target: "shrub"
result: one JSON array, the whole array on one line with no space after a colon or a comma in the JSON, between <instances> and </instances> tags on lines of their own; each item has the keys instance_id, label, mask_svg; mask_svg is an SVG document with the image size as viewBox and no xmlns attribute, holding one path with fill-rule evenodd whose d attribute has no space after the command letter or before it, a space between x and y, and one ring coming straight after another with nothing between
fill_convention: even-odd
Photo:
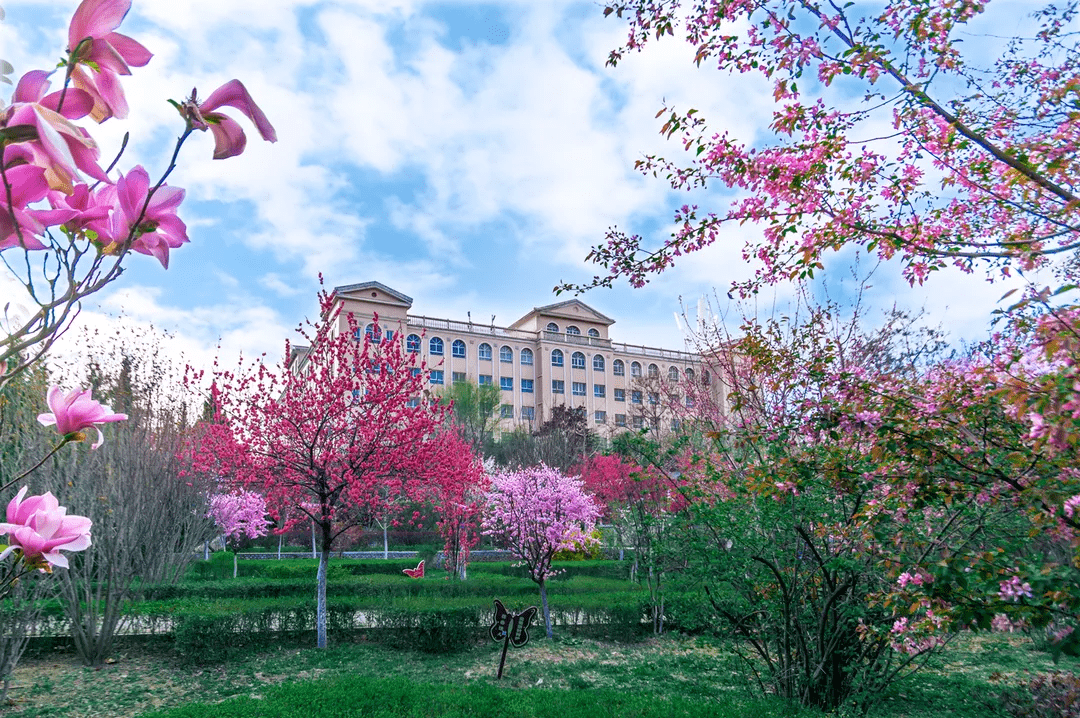
<instances>
[{"instance_id":1,"label":"shrub","mask_svg":"<svg viewBox=\"0 0 1080 718\"><path fill-rule=\"evenodd\" d=\"M1080 677L1069 673L1059 672L1051 672L1032 677L1015 688L1004 692L1001 697L1003 707L1013 716L1020 718L1080 718Z\"/></svg>"}]
</instances>

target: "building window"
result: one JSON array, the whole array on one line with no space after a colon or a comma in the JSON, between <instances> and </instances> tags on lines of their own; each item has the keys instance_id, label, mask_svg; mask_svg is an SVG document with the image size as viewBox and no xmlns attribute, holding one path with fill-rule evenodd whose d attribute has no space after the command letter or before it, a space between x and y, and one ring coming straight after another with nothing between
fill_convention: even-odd
<instances>
[{"instance_id":1,"label":"building window","mask_svg":"<svg viewBox=\"0 0 1080 718\"><path fill-rule=\"evenodd\" d=\"M632 390L631 395L631 404L642 404L642 398L643 396L641 390Z\"/></svg>"},{"instance_id":2,"label":"building window","mask_svg":"<svg viewBox=\"0 0 1080 718\"><path fill-rule=\"evenodd\" d=\"M601 410L594 411L594 421L598 424L602 424L606 423L606 412Z\"/></svg>"},{"instance_id":3,"label":"building window","mask_svg":"<svg viewBox=\"0 0 1080 718\"><path fill-rule=\"evenodd\" d=\"M659 394L655 392L648 392L648 398L650 405L657 405L659 401Z\"/></svg>"},{"instance_id":4,"label":"building window","mask_svg":"<svg viewBox=\"0 0 1080 718\"><path fill-rule=\"evenodd\" d=\"M410 368L410 376L415 377L419 376L421 373L421 369L416 367L412 367L414 368Z\"/></svg>"},{"instance_id":5,"label":"building window","mask_svg":"<svg viewBox=\"0 0 1080 718\"><path fill-rule=\"evenodd\" d=\"M551 365L554 367L560 367L564 366L564 356L562 350L556 349L551 352Z\"/></svg>"},{"instance_id":6,"label":"building window","mask_svg":"<svg viewBox=\"0 0 1080 718\"><path fill-rule=\"evenodd\" d=\"M623 361L619 359L614 360L612 365L613 369L613 376L625 376L625 365Z\"/></svg>"},{"instance_id":7,"label":"building window","mask_svg":"<svg viewBox=\"0 0 1080 718\"><path fill-rule=\"evenodd\" d=\"M366 326L365 333L371 344L379 344L381 340L381 330L379 326L373 323Z\"/></svg>"},{"instance_id":8,"label":"building window","mask_svg":"<svg viewBox=\"0 0 1080 718\"><path fill-rule=\"evenodd\" d=\"M384 330L384 340L388 342L393 340L395 336L395 332L391 330Z\"/></svg>"},{"instance_id":9,"label":"building window","mask_svg":"<svg viewBox=\"0 0 1080 718\"><path fill-rule=\"evenodd\" d=\"M452 372L452 383L461 383L466 381L467 377L465 372Z\"/></svg>"},{"instance_id":10,"label":"building window","mask_svg":"<svg viewBox=\"0 0 1080 718\"><path fill-rule=\"evenodd\" d=\"M586 396L586 386L584 382L572 382L572 394L575 396Z\"/></svg>"},{"instance_id":11,"label":"building window","mask_svg":"<svg viewBox=\"0 0 1080 718\"><path fill-rule=\"evenodd\" d=\"M420 402L419 398L414 397L407 400L406 404L407 408L417 408Z\"/></svg>"},{"instance_id":12,"label":"building window","mask_svg":"<svg viewBox=\"0 0 1080 718\"><path fill-rule=\"evenodd\" d=\"M600 334L598 330L594 328L590 328L588 331L588 336L594 338L600 338Z\"/></svg>"},{"instance_id":13,"label":"building window","mask_svg":"<svg viewBox=\"0 0 1080 718\"><path fill-rule=\"evenodd\" d=\"M648 378L659 378L659 367L655 364L650 364L648 368Z\"/></svg>"},{"instance_id":14,"label":"building window","mask_svg":"<svg viewBox=\"0 0 1080 718\"><path fill-rule=\"evenodd\" d=\"M411 334L407 336L406 347L407 353L420 353L421 339L419 335Z\"/></svg>"},{"instance_id":15,"label":"building window","mask_svg":"<svg viewBox=\"0 0 1080 718\"><path fill-rule=\"evenodd\" d=\"M481 386L493 385L493 375L482 375L482 374L478 376L478 384Z\"/></svg>"},{"instance_id":16,"label":"building window","mask_svg":"<svg viewBox=\"0 0 1080 718\"><path fill-rule=\"evenodd\" d=\"M521 379L520 381L521 393L534 393L534 380L530 379Z\"/></svg>"},{"instance_id":17,"label":"building window","mask_svg":"<svg viewBox=\"0 0 1080 718\"><path fill-rule=\"evenodd\" d=\"M429 341L429 354L441 356L444 354L444 343L442 339L437 337L432 337Z\"/></svg>"},{"instance_id":18,"label":"building window","mask_svg":"<svg viewBox=\"0 0 1080 718\"><path fill-rule=\"evenodd\" d=\"M555 333L559 333L559 327L557 323L553 322L549 322L546 327L546 331Z\"/></svg>"},{"instance_id":19,"label":"building window","mask_svg":"<svg viewBox=\"0 0 1080 718\"><path fill-rule=\"evenodd\" d=\"M691 367L684 370L685 379L692 382L694 378L694 371Z\"/></svg>"},{"instance_id":20,"label":"building window","mask_svg":"<svg viewBox=\"0 0 1080 718\"><path fill-rule=\"evenodd\" d=\"M618 402L625 402L625 390L620 388L614 388L614 400Z\"/></svg>"},{"instance_id":21,"label":"building window","mask_svg":"<svg viewBox=\"0 0 1080 718\"><path fill-rule=\"evenodd\" d=\"M694 408L695 404L694 400L691 396L687 396L685 399L685 406L688 408Z\"/></svg>"},{"instance_id":22,"label":"building window","mask_svg":"<svg viewBox=\"0 0 1080 718\"><path fill-rule=\"evenodd\" d=\"M492 361L492 348L489 344L485 343L481 343L478 348L478 356L480 360L487 361Z\"/></svg>"},{"instance_id":23,"label":"building window","mask_svg":"<svg viewBox=\"0 0 1080 718\"><path fill-rule=\"evenodd\" d=\"M552 380L552 394L565 394L565 382L562 380Z\"/></svg>"},{"instance_id":24,"label":"building window","mask_svg":"<svg viewBox=\"0 0 1080 718\"><path fill-rule=\"evenodd\" d=\"M641 364L635 360L631 365L631 377L642 377L642 371Z\"/></svg>"},{"instance_id":25,"label":"building window","mask_svg":"<svg viewBox=\"0 0 1080 718\"><path fill-rule=\"evenodd\" d=\"M710 375L708 371L704 371L702 377L702 383L705 387L710 385Z\"/></svg>"},{"instance_id":26,"label":"building window","mask_svg":"<svg viewBox=\"0 0 1080 718\"><path fill-rule=\"evenodd\" d=\"M626 422L626 414L615 414L615 425L618 427L626 427L627 423Z\"/></svg>"},{"instance_id":27,"label":"building window","mask_svg":"<svg viewBox=\"0 0 1080 718\"><path fill-rule=\"evenodd\" d=\"M568 325L566 329L566 335L572 335L577 336L581 334L580 329L576 326L572 325Z\"/></svg>"},{"instance_id":28,"label":"building window","mask_svg":"<svg viewBox=\"0 0 1080 718\"><path fill-rule=\"evenodd\" d=\"M592 366L593 364L593 370L597 372L605 372L605 360L603 356L598 354L593 357Z\"/></svg>"},{"instance_id":29,"label":"building window","mask_svg":"<svg viewBox=\"0 0 1080 718\"><path fill-rule=\"evenodd\" d=\"M605 398L606 394L606 386L602 384L594 384L594 398Z\"/></svg>"},{"instance_id":30,"label":"building window","mask_svg":"<svg viewBox=\"0 0 1080 718\"><path fill-rule=\"evenodd\" d=\"M572 359L571 363L573 368L578 369L584 369L586 364L586 360L585 355L581 352L574 352L572 355Z\"/></svg>"},{"instance_id":31,"label":"building window","mask_svg":"<svg viewBox=\"0 0 1080 718\"><path fill-rule=\"evenodd\" d=\"M634 429L642 429L644 426L644 421L643 417L639 416L634 416L632 421Z\"/></svg>"},{"instance_id":32,"label":"building window","mask_svg":"<svg viewBox=\"0 0 1080 718\"><path fill-rule=\"evenodd\" d=\"M444 370L430 370L430 383L434 385L444 385Z\"/></svg>"},{"instance_id":33,"label":"building window","mask_svg":"<svg viewBox=\"0 0 1080 718\"><path fill-rule=\"evenodd\" d=\"M531 349L525 348L521 350L520 357L520 363L523 365L533 365L533 353Z\"/></svg>"},{"instance_id":34,"label":"building window","mask_svg":"<svg viewBox=\"0 0 1080 718\"><path fill-rule=\"evenodd\" d=\"M513 391L513 377L500 377L500 389L504 391Z\"/></svg>"},{"instance_id":35,"label":"building window","mask_svg":"<svg viewBox=\"0 0 1080 718\"><path fill-rule=\"evenodd\" d=\"M504 346L500 348L500 361L504 363L513 363L513 350L508 346Z\"/></svg>"},{"instance_id":36,"label":"building window","mask_svg":"<svg viewBox=\"0 0 1080 718\"><path fill-rule=\"evenodd\" d=\"M459 339L452 342L452 357L461 358L466 358L466 347L465 342Z\"/></svg>"},{"instance_id":37,"label":"building window","mask_svg":"<svg viewBox=\"0 0 1080 718\"><path fill-rule=\"evenodd\" d=\"M669 379L672 381L680 381L680 373L678 368L674 366L669 368Z\"/></svg>"},{"instance_id":38,"label":"building window","mask_svg":"<svg viewBox=\"0 0 1080 718\"><path fill-rule=\"evenodd\" d=\"M677 419L672 419L671 425L672 431L679 431L681 427L681 423L679 419L675 418Z\"/></svg>"},{"instance_id":39,"label":"building window","mask_svg":"<svg viewBox=\"0 0 1080 718\"><path fill-rule=\"evenodd\" d=\"M535 418L535 407L531 406L522 406L521 409L521 418L524 420L533 421Z\"/></svg>"},{"instance_id":40,"label":"building window","mask_svg":"<svg viewBox=\"0 0 1080 718\"><path fill-rule=\"evenodd\" d=\"M500 417L503 419L512 419L514 415L514 409L512 405L508 404L502 404L501 407Z\"/></svg>"}]
</instances>

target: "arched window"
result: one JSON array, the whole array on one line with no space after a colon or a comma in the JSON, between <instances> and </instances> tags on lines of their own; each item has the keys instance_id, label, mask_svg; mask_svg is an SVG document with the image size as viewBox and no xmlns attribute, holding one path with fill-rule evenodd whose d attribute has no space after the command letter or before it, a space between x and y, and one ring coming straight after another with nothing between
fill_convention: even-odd
<instances>
[{"instance_id":1,"label":"arched window","mask_svg":"<svg viewBox=\"0 0 1080 718\"><path fill-rule=\"evenodd\" d=\"M492 359L492 346L486 343L481 343L478 348L478 356L480 360L491 361Z\"/></svg>"},{"instance_id":2,"label":"arched window","mask_svg":"<svg viewBox=\"0 0 1080 718\"><path fill-rule=\"evenodd\" d=\"M429 354L441 356L444 354L444 343L442 339L438 337L432 337L429 341Z\"/></svg>"},{"instance_id":3,"label":"arched window","mask_svg":"<svg viewBox=\"0 0 1080 718\"><path fill-rule=\"evenodd\" d=\"M678 368L674 366L669 368L669 379L673 381L680 381L680 373Z\"/></svg>"},{"instance_id":4,"label":"arched window","mask_svg":"<svg viewBox=\"0 0 1080 718\"><path fill-rule=\"evenodd\" d=\"M406 348L408 353L420 353L421 339L419 335L413 334L407 335Z\"/></svg>"},{"instance_id":5,"label":"arched window","mask_svg":"<svg viewBox=\"0 0 1080 718\"><path fill-rule=\"evenodd\" d=\"M655 378L659 377L659 367L655 364L649 364L648 369L648 378Z\"/></svg>"},{"instance_id":6,"label":"arched window","mask_svg":"<svg viewBox=\"0 0 1080 718\"><path fill-rule=\"evenodd\" d=\"M366 325L365 333L371 344L380 344L382 331L379 326L373 323Z\"/></svg>"},{"instance_id":7,"label":"arched window","mask_svg":"<svg viewBox=\"0 0 1080 718\"><path fill-rule=\"evenodd\" d=\"M588 331L588 337L599 338L600 334L598 330L594 328L590 328Z\"/></svg>"},{"instance_id":8,"label":"arched window","mask_svg":"<svg viewBox=\"0 0 1080 718\"><path fill-rule=\"evenodd\" d=\"M520 363L523 365L533 365L534 356L532 350L527 348L521 349L520 358Z\"/></svg>"},{"instance_id":9,"label":"arched window","mask_svg":"<svg viewBox=\"0 0 1080 718\"><path fill-rule=\"evenodd\" d=\"M502 346L500 349L500 362L505 363L513 363L513 350L508 346Z\"/></svg>"},{"instance_id":10,"label":"arched window","mask_svg":"<svg viewBox=\"0 0 1080 718\"><path fill-rule=\"evenodd\" d=\"M618 376L625 376L625 365L623 361L619 359L615 359L612 364L613 370L613 375Z\"/></svg>"},{"instance_id":11,"label":"arched window","mask_svg":"<svg viewBox=\"0 0 1080 718\"><path fill-rule=\"evenodd\" d=\"M566 335L580 335L581 333L580 329L576 326L572 325L568 325L566 328Z\"/></svg>"},{"instance_id":12,"label":"arched window","mask_svg":"<svg viewBox=\"0 0 1080 718\"><path fill-rule=\"evenodd\" d=\"M584 369L586 365L586 360L585 355L581 352L574 352L572 355L572 368L580 369Z\"/></svg>"},{"instance_id":13,"label":"arched window","mask_svg":"<svg viewBox=\"0 0 1080 718\"><path fill-rule=\"evenodd\" d=\"M598 354L593 357L593 370L597 372L605 372L605 358L601 355Z\"/></svg>"},{"instance_id":14,"label":"arched window","mask_svg":"<svg viewBox=\"0 0 1080 718\"><path fill-rule=\"evenodd\" d=\"M452 342L452 357L461 358L466 358L466 346L464 341L459 339Z\"/></svg>"},{"instance_id":15,"label":"arched window","mask_svg":"<svg viewBox=\"0 0 1080 718\"><path fill-rule=\"evenodd\" d=\"M564 366L564 356L562 351L558 349L554 349L551 353L551 365L554 367L560 367Z\"/></svg>"},{"instance_id":16,"label":"arched window","mask_svg":"<svg viewBox=\"0 0 1080 718\"><path fill-rule=\"evenodd\" d=\"M639 362L634 361L631 365L631 377L642 377L642 368Z\"/></svg>"},{"instance_id":17,"label":"arched window","mask_svg":"<svg viewBox=\"0 0 1080 718\"><path fill-rule=\"evenodd\" d=\"M702 384L705 386L709 386L711 382L711 378L708 371L704 371L702 377Z\"/></svg>"},{"instance_id":18,"label":"arched window","mask_svg":"<svg viewBox=\"0 0 1080 718\"><path fill-rule=\"evenodd\" d=\"M557 323L553 322L549 322L546 327L546 331L550 332L559 333L559 327Z\"/></svg>"},{"instance_id":19,"label":"arched window","mask_svg":"<svg viewBox=\"0 0 1080 718\"><path fill-rule=\"evenodd\" d=\"M687 368L684 372L687 381L693 381L695 376L693 368Z\"/></svg>"}]
</instances>

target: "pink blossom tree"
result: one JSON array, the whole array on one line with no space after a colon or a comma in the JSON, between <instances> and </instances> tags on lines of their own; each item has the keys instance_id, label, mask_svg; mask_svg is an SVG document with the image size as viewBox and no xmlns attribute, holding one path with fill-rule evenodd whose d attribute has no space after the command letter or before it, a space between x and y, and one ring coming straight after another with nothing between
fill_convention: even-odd
<instances>
[{"instance_id":1,"label":"pink blossom tree","mask_svg":"<svg viewBox=\"0 0 1080 718\"><path fill-rule=\"evenodd\" d=\"M423 496L426 482L440 470L435 457L446 409L427 393L428 374L417 354L407 353L401 341L358 331L357 319L336 309L334 294L321 292L322 321L300 331L310 345L301 358L272 370L263 364L236 372L216 372L212 390L217 422L208 428L198 454L198 469L264 494L272 517L285 517L281 532L310 517L314 523L320 547L317 581L317 646L326 647L326 583L329 557L335 539L351 527L364 524L402 496ZM287 343L284 356L294 356Z\"/></svg>"},{"instance_id":2,"label":"pink blossom tree","mask_svg":"<svg viewBox=\"0 0 1080 718\"><path fill-rule=\"evenodd\" d=\"M266 501L261 494L251 491L215 494L210 497L208 516L213 519L223 539L223 545L227 545L228 539L254 538L265 536L272 522L268 519ZM234 570L233 579L237 577L238 569L236 552L234 552Z\"/></svg>"},{"instance_id":3,"label":"pink blossom tree","mask_svg":"<svg viewBox=\"0 0 1080 718\"><path fill-rule=\"evenodd\" d=\"M432 462L438 468L426 483L424 490L426 497L433 505L436 516L435 527L444 542L443 552L446 559L446 571L460 581L466 578L470 552L479 540L481 515L489 479L479 458L472 452L471 445L458 430L451 429L443 431L433 444Z\"/></svg>"},{"instance_id":4,"label":"pink blossom tree","mask_svg":"<svg viewBox=\"0 0 1080 718\"><path fill-rule=\"evenodd\" d=\"M1080 65L1071 28L1077 12L1072 4L1046 5L1025 18L1026 6L1000 7L998 3L944 0L882 0L872 3L822 3L805 0L614 0L604 11L629 21L627 42L609 55L610 66L668 35L680 35L695 49L695 64L771 89L775 104L769 130L752 139L713 129L696 109L663 107L661 135L675 139L686 154L675 159L652 155L636 162L641 173L664 177L675 190L690 191L721 185L736 191L728 207L708 208L686 204L675 213L676 231L660 245L615 229L588 256L606 270L591 285L608 285L621 276L637 287L684 256L716 242L728 227L751 223L763 228L744 245L743 257L761 265L755 278L738 288L746 293L765 283L814 276L828 251L854 245L883 258L899 257L909 282L922 283L932 272L952 263L969 272L980 262L1005 274L1041 265L1078 248L1077 140L1080 124L1070 102ZM1001 39L985 64L974 50L987 45L961 42L982 12L996 13L996 27L1009 27L1016 36Z\"/></svg>"},{"instance_id":5,"label":"pink blossom tree","mask_svg":"<svg viewBox=\"0 0 1080 718\"><path fill-rule=\"evenodd\" d=\"M558 551L585 548L596 540L591 537L600 510L579 479L566 476L554 469L542 465L514 472L498 474L491 478L491 489L487 495L483 530L525 563L530 577L539 586L547 638L553 637L545 582L552 574L552 559Z\"/></svg>"}]
</instances>

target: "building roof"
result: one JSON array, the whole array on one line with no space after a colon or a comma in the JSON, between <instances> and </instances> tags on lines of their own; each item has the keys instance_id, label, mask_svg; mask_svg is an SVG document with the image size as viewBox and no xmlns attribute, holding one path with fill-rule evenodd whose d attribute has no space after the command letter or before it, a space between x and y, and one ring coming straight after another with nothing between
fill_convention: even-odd
<instances>
[{"instance_id":1,"label":"building roof","mask_svg":"<svg viewBox=\"0 0 1080 718\"><path fill-rule=\"evenodd\" d=\"M386 293L406 305L411 307L413 300L412 298L379 282L373 281L334 287L333 292L334 295L343 294L349 294L370 289L376 289Z\"/></svg>"},{"instance_id":2,"label":"building roof","mask_svg":"<svg viewBox=\"0 0 1080 718\"><path fill-rule=\"evenodd\" d=\"M514 328L523 323L529 318L535 315L550 316L556 316L561 318L581 320L586 319L593 322L609 326L615 323L615 320L606 316L577 299L573 299L561 302L534 308L527 314L512 324L509 328ZM584 317L569 310L573 307L583 309L589 316Z\"/></svg>"}]
</instances>

